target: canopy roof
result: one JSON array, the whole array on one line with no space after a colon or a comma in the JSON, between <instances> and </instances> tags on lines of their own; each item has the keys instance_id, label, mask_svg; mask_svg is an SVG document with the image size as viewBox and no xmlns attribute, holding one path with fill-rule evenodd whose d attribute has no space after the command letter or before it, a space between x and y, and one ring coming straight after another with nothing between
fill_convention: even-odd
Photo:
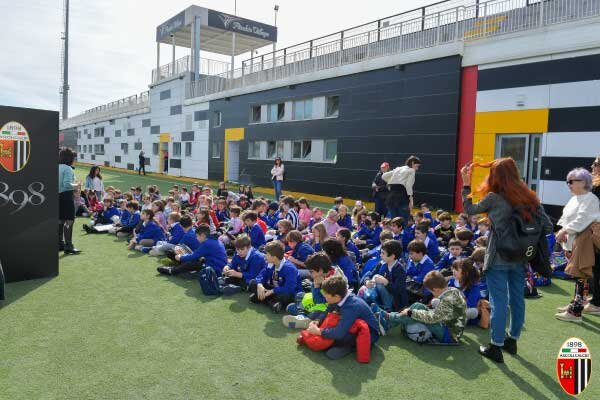
<instances>
[{"instance_id":1,"label":"canopy roof","mask_svg":"<svg viewBox=\"0 0 600 400\"><path fill-rule=\"evenodd\" d=\"M209 9L192 5L157 27L156 32L156 41L160 43L172 44L172 34L174 37L176 46L191 48L192 27L195 19L200 22L200 50L226 55L232 55L232 35L236 32L235 49L234 54L238 55L277 42L277 27L259 22Z\"/></svg>"}]
</instances>

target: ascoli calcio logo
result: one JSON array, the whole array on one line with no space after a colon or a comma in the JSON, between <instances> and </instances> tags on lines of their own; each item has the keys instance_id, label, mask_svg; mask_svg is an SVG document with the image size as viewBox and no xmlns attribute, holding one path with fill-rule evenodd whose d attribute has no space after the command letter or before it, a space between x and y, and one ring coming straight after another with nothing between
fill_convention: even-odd
<instances>
[{"instance_id":1,"label":"ascoli calcio logo","mask_svg":"<svg viewBox=\"0 0 600 400\"><path fill-rule=\"evenodd\" d=\"M576 396L583 392L590 380L592 368L592 361L590 351L586 344L580 338L569 338L561 347L557 357L556 366L557 376L560 384L564 391L572 396Z\"/></svg>"},{"instance_id":2,"label":"ascoli calcio logo","mask_svg":"<svg viewBox=\"0 0 600 400\"><path fill-rule=\"evenodd\" d=\"M18 122L12 121L3 125L0 129L0 165L7 171L12 173L17 172L24 168L29 160L30 152L30 141L28 133L24 126Z\"/></svg>"}]
</instances>

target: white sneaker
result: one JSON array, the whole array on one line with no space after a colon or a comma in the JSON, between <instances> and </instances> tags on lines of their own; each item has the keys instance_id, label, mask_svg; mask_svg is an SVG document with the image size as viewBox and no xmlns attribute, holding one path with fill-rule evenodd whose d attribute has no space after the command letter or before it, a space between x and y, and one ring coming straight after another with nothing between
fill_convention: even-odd
<instances>
[{"instance_id":1,"label":"white sneaker","mask_svg":"<svg viewBox=\"0 0 600 400\"><path fill-rule=\"evenodd\" d=\"M589 303L584 306L583 313L591 315L600 316L600 307L598 306L596 306L590 303Z\"/></svg>"},{"instance_id":2,"label":"white sneaker","mask_svg":"<svg viewBox=\"0 0 600 400\"><path fill-rule=\"evenodd\" d=\"M141 251L143 246L139 245L137 245L133 248L137 251Z\"/></svg>"},{"instance_id":3,"label":"white sneaker","mask_svg":"<svg viewBox=\"0 0 600 400\"><path fill-rule=\"evenodd\" d=\"M303 315L294 316L292 315L287 315L283 317L282 321L285 326L291 329L307 329L311 321L312 320Z\"/></svg>"},{"instance_id":4,"label":"white sneaker","mask_svg":"<svg viewBox=\"0 0 600 400\"><path fill-rule=\"evenodd\" d=\"M580 315L579 317L567 311L555 314L555 318L559 320L569 322L582 323L582 318Z\"/></svg>"},{"instance_id":5,"label":"white sneaker","mask_svg":"<svg viewBox=\"0 0 600 400\"><path fill-rule=\"evenodd\" d=\"M157 249L153 248L147 253L151 256L157 257L162 255L162 252Z\"/></svg>"},{"instance_id":6,"label":"white sneaker","mask_svg":"<svg viewBox=\"0 0 600 400\"><path fill-rule=\"evenodd\" d=\"M570 304L566 304L568 305L558 307L555 309L559 312L563 312L568 311Z\"/></svg>"}]
</instances>

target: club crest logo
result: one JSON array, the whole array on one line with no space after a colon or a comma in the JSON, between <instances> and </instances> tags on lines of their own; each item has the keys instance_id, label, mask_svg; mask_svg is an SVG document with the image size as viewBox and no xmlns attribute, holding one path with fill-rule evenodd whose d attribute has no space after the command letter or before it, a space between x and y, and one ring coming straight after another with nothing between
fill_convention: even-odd
<instances>
[{"instance_id":1,"label":"club crest logo","mask_svg":"<svg viewBox=\"0 0 600 400\"><path fill-rule=\"evenodd\" d=\"M29 160L30 152L30 141L28 133L24 126L18 122L12 121L3 125L0 129L0 165L7 171L12 173L17 172L24 168Z\"/></svg>"},{"instance_id":2,"label":"club crest logo","mask_svg":"<svg viewBox=\"0 0 600 400\"><path fill-rule=\"evenodd\" d=\"M575 396L583 392L590 380L592 363L591 355L588 347L580 338L570 338L563 344L559 350L556 362L556 367L557 377L560 384L564 391L570 395Z\"/></svg>"}]
</instances>

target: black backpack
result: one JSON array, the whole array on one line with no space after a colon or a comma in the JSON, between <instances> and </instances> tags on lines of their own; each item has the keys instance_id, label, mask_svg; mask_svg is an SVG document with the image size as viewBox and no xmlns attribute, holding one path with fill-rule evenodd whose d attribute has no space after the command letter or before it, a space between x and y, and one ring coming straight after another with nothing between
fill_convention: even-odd
<instances>
[{"instance_id":1,"label":"black backpack","mask_svg":"<svg viewBox=\"0 0 600 400\"><path fill-rule=\"evenodd\" d=\"M538 248L543 231L543 225L542 220L545 216L538 212L532 215L532 221L527 221L520 215L519 211L522 207L517 207L513 209L508 226L504 227L493 226L496 233L496 250L504 260L511 262L521 262L525 263L534 259L538 252Z\"/></svg>"}]
</instances>

